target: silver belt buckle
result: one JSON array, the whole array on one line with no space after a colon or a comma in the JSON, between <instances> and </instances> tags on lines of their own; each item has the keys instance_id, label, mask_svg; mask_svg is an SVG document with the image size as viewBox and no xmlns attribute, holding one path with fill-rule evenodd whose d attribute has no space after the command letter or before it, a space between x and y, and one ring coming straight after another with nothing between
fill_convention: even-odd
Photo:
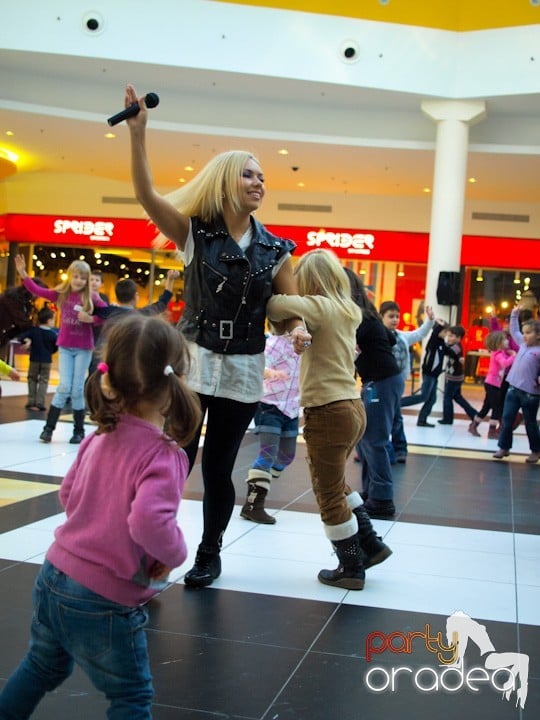
<instances>
[{"instance_id":1,"label":"silver belt buckle","mask_svg":"<svg viewBox=\"0 0 540 720\"><path fill-rule=\"evenodd\" d=\"M221 320L219 324L219 338L222 340L228 340L233 339L233 321L229 320Z\"/></svg>"}]
</instances>

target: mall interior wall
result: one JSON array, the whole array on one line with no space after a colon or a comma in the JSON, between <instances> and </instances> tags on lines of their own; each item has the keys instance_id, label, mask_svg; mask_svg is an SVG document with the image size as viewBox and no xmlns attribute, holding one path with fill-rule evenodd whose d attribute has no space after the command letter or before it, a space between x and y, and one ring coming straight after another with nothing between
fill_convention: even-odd
<instances>
[{"instance_id":1,"label":"mall interior wall","mask_svg":"<svg viewBox=\"0 0 540 720\"><path fill-rule=\"evenodd\" d=\"M300 196L295 192L293 200L290 193L269 190L257 218L268 224L363 229L394 230L409 232L429 232L431 207L430 197L304 193ZM143 208L125 201L134 199L132 184L95 177L67 174L60 175L43 172L17 175L0 182L0 208L3 213L85 215L94 217L143 218ZM540 204L475 201L466 201L463 222L463 234L502 237L540 238ZM474 220L471 215L476 212L509 215L529 216L529 222L517 222ZM280 211L278 205L292 202L316 206L325 205L331 207L331 212ZM104 198L119 198L118 202L104 202ZM159 190L165 193L175 188L164 187Z\"/></svg>"}]
</instances>

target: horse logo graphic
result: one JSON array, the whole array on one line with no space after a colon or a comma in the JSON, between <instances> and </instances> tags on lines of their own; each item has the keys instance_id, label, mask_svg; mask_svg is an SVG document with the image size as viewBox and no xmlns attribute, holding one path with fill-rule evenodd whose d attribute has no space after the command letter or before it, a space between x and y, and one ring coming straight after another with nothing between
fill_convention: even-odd
<instances>
[{"instance_id":1,"label":"horse logo graphic","mask_svg":"<svg viewBox=\"0 0 540 720\"><path fill-rule=\"evenodd\" d=\"M458 644L457 656L453 665L458 668L462 667L469 640L478 646L481 654L485 658L484 665L487 670L506 670L510 676L501 689L505 700L510 701L513 692L516 691L516 705L523 709L527 698L528 686L529 656L525 654L516 652L498 652L491 641L485 626L472 619L469 615L461 611L457 611L447 618L446 627L447 643L455 642L456 636Z\"/></svg>"}]
</instances>

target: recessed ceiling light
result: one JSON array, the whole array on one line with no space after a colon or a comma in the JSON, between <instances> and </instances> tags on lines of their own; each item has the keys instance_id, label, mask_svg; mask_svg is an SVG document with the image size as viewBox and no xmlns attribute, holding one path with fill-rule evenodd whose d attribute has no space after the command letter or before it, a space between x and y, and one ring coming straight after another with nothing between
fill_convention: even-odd
<instances>
[{"instance_id":1,"label":"recessed ceiling light","mask_svg":"<svg viewBox=\"0 0 540 720\"><path fill-rule=\"evenodd\" d=\"M303 188L301 187L305 187L305 184L303 182L299 182L298 181L297 186Z\"/></svg>"},{"instance_id":2,"label":"recessed ceiling light","mask_svg":"<svg viewBox=\"0 0 540 720\"><path fill-rule=\"evenodd\" d=\"M194 168L192 166L188 165L189 166L185 166L184 169L187 172L193 172Z\"/></svg>"},{"instance_id":3,"label":"recessed ceiling light","mask_svg":"<svg viewBox=\"0 0 540 720\"><path fill-rule=\"evenodd\" d=\"M468 182L472 184L476 183L477 182L476 178L472 177L470 177L469 179L468 177Z\"/></svg>"},{"instance_id":4,"label":"recessed ceiling light","mask_svg":"<svg viewBox=\"0 0 540 720\"><path fill-rule=\"evenodd\" d=\"M178 178L178 182L180 183L184 183L186 182L185 178L181 177L182 178Z\"/></svg>"},{"instance_id":5,"label":"recessed ceiling light","mask_svg":"<svg viewBox=\"0 0 540 720\"><path fill-rule=\"evenodd\" d=\"M288 150L284 148L278 150L278 154L281 155L285 156L289 154Z\"/></svg>"},{"instance_id":6,"label":"recessed ceiling light","mask_svg":"<svg viewBox=\"0 0 540 720\"><path fill-rule=\"evenodd\" d=\"M14 136L14 132L10 130L7 130L5 134L10 137Z\"/></svg>"},{"instance_id":7,"label":"recessed ceiling light","mask_svg":"<svg viewBox=\"0 0 540 720\"><path fill-rule=\"evenodd\" d=\"M116 138L116 135L113 133L109 132L104 135L104 137L107 139L112 139Z\"/></svg>"},{"instance_id":8,"label":"recessed ceiling light","mask_svg":"<svg viewBox=\"0 0 540 720\"><path fill-rule=\"evenodd\" d=\"M423 190L424 193L429 193L431 192L431 188L427 187L424 187Z\"/></svg>"}]
</instances>

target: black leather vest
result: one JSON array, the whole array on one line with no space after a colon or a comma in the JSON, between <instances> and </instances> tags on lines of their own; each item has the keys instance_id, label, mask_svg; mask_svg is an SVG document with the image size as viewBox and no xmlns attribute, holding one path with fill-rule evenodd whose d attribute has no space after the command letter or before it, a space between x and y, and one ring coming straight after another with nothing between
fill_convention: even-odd
<instances>
[{"instance_id":1,"label":"black leather vest","mask_svg":"<svg viewBox=\"0 0 540 720\"><path fill-rule=\"evenodd\" d=\"M187 339L216 353L235 354L255 354L265 351L265 333L266 303L272 292L272 270L285 253L293 251L296 246L292 241L279 238L271 234L261 223L251 218L253 237L251 244L244 253L235 240L231 238L222 220L209 224L204 223L198 218L192 218L192 229L194 241L194 256L191 263L185 267L185 282L184 299L186 304L178 326Z\"/></svg>"}]
</instances>

